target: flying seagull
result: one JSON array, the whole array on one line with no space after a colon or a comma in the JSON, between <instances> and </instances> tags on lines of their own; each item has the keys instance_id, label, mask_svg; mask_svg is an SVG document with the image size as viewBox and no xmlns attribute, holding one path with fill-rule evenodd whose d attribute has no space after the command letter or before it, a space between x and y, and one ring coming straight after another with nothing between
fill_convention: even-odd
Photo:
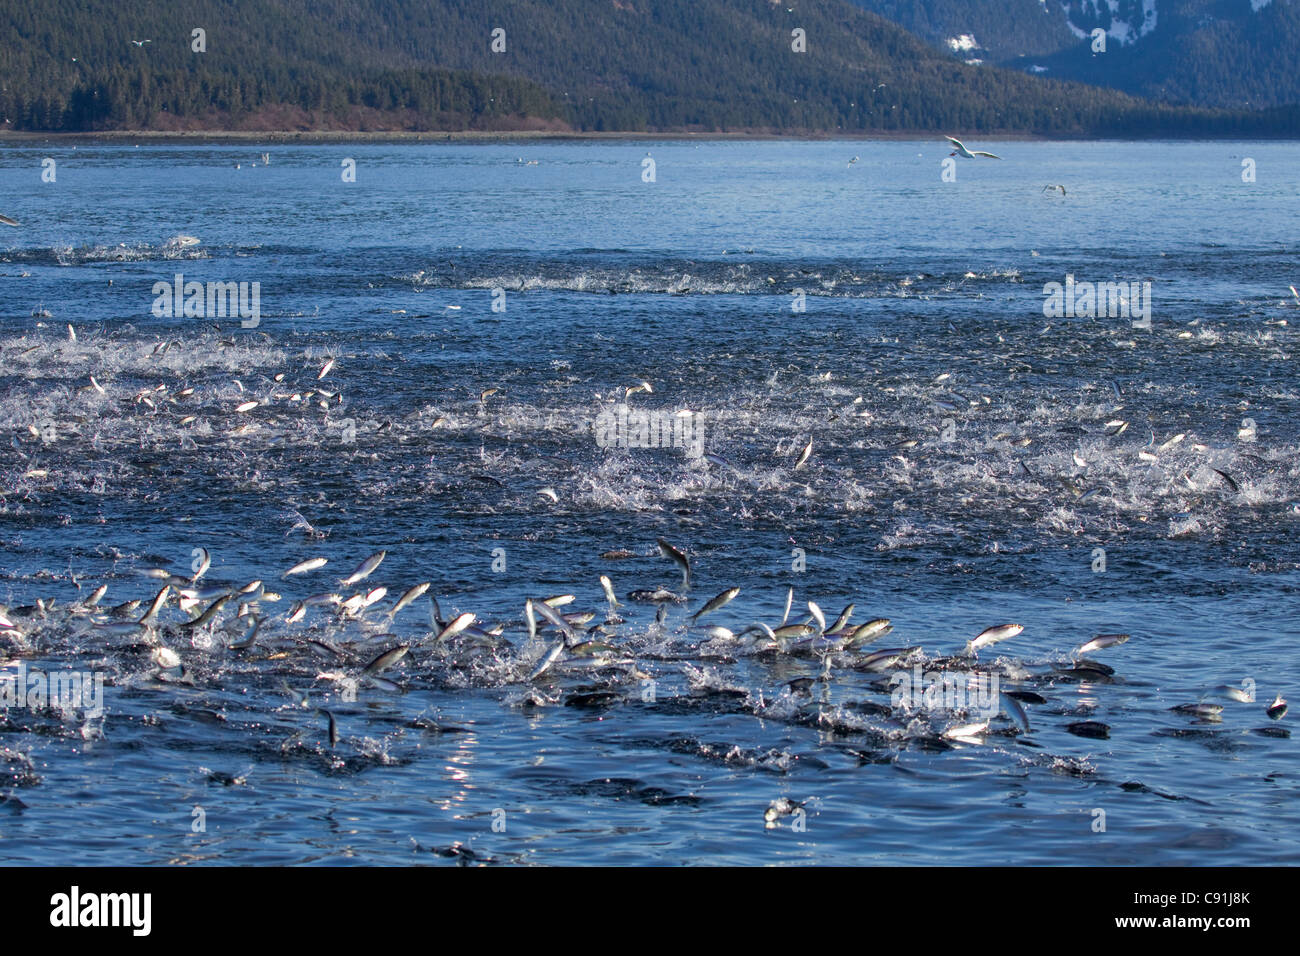
<instances>
[{"instance_id":1,"label":"flying seagull","mask_svg":"<svg viewBox=\"0 0 1300 956\"><path fill-rule=\"evenodd\" d=\"M950 142L955 149L949 156L959 155L965 158L969 158L984 157L996 159L1001 159L1003 158L992 153L981 151L970 151L958 140L949 136L944 137Z\"/></svg>"},{"instance_id":2,"label":"flying seagull","mask_svg":"<svg viewBox=\"0 0 1300 956\"><path fill-rule=\"evenodd\" d=\"M4 215L0 215L0 223L7 225L16 227L21 224L17 221Z\"/></svg>"},{"instance_id":3,"label":"flying seagull","mask_svg":"<svg viewBox=\"0 0 1300 956\"><path fill-rule=\"evenodd\" d=\"M1062 197L1066 197L1066 189L1064 185L1054 184L1050 184L1043 187L1043 192L1052 192L1059 191Z\"/></svg>"}]
</instances>

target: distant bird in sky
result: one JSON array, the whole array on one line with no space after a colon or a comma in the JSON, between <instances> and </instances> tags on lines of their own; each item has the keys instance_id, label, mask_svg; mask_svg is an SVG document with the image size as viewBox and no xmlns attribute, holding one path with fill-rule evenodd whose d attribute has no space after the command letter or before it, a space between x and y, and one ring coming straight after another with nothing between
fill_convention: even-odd
<instances>
[{"instance_id":1,"label":"distant bird in sky","mask_svg":"<svg viewBox=\"0 0 1300 956\"><path fill-rule=\"evenodd\" d=\"M950 142L955 149L950 155L959 155L965 158L987 157L988 158L1001 159L1003 158L992 153L981 151L970 151L958 140L949 136L944 137Z\"/></svg>"},{"instance_id":2,"label":"distant bird in sky","mask_svg":"<svg viewBox=\"0 0 1300 956\"><path fill-rule=\"evenodd\" d=\"M147 39L145 40L132 40L131 42L138 47L143 47L144 44L152 42Z\"/></svg>"},{"instance_id":3,"label":"distant bird in sky","mask_svg":"<svg viewBox=\"0 0 1300 956\"><path fill-rule=\"evenodd\" d=\"M16 227L21 224L17 221L4 215L0 215L0 223L7 225Z\"/></svg>"}]
</instances>

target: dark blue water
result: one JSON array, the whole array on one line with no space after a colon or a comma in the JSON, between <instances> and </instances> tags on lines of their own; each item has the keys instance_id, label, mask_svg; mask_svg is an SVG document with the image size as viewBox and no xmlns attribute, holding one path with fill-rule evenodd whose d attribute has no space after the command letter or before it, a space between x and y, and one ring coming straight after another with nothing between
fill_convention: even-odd
<instances>
[{"instance_id":1,"label":"dark blue water","mask_svg":"<svg viewBox=\"0 0 1300 956\"><path fill-rule=\"evenodd\" d=\"M14 705L0 712L0 858L9 863L1012 863L1187 864L1296 862L1299 817L1292 717L1272 720L1267 705L1300 684L1294 646L1300 543L1300 143L997 143L1002 160L957 161L955 182L942 181L947 148L930 142L270 146L10 146L1 154L0 212L23 221L0 235L0 675L67 670L104 679L102 707ZM900 701L890 691L901 673L996 678L1001 691L1029 693L1027 733L995 697L993 714ZM257 324L228 316L157 317L154 284L184 281L259 283ZM1044 287L1079 282L1150 283L1148 329L1127 314L1046 318ZM661 422L693 421L700 456L670 447L603 447L594 428L620 402ZM893 631L865 646L769 639L752 624L889 618ZM573 593L558 613L594 612L544 673L529 678L560 632L542 624L530 640L524 600ZM236 592L206 625L186 628L174 588L156 619L132 629L164 582ZM474 612L477 629L438 641L427 594L389 618L399 594L427 580L445 621ZM360 615L314 604L289 622L296 601L388 588ZM1085 655L1115 672L1073 669L1074 651L1095 634L1129 633L1123 645ZM957 657L986 626L1018 622L1019 636ZM655 542L665 539L691 561L690 589ZM662 585L686 600L658 605L627 599ZM731 586L741 592L689 628L702 603ZM388 555L369 578L339 584L366 557ZM383 672L364 672L382 650L411 647ZM612 625L599 578L606 575L622 604ZM325 568L285 579L287 568L315 555ZM1198 717L1171 708L1201 702L1223 708ZM56 160L57 181L41 182L41 160ZM212 565L193 586L196 549ZM342 160L356 160L356 183L341 179ZM1256 182L1242 182L1242 159L1254 159Z\"/></svg>"}]
</instances>

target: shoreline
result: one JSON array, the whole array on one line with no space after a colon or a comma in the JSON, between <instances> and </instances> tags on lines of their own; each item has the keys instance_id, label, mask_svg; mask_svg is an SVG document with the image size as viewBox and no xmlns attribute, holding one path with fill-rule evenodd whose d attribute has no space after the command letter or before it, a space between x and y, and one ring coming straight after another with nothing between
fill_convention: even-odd
<instances>
[{"instance_id":1,"label":"shoreline","mask_svg":"<svg viewBox=\"0 0 1300 956\"><path fill-rule=\"evenodd\" d=\"M519 142L614 142L685 141L895 142L943 139L947 133L932 131L878 131L869 133L740 131L734 132L665 131L659 132L623 131L616 132L535 130L499 131L374 131L302 130L262 131L239 130L147 131L110 130L93 132L40 132L0 130L0 145L43 142L91 143L95 142L167 144L203 143L330 144L443 143L471 145ZM1045 135L1025 132L982 133L959 129L950 135L985 142L1074 142L1078 141L1157 142L1228 142L1253 141L1300 142L1300 135L1253 135L1213 136L1202 133L1185 135L1137 136L1070 134Z\"/></svg>"}]
</instances>

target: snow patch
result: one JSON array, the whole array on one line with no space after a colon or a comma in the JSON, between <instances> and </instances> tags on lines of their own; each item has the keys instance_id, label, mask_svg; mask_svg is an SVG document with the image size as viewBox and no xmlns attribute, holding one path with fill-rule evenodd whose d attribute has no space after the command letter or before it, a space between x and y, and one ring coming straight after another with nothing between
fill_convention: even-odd
<instances>
[{"instance_id":1,"label":"snow patch","mask_svg":"<svg viewBox=\"0 0 1300 956\"><path fill-rule=\"evenodd\" d=\"M981 48L973 34L963 34L956 37L950 38L946 41L948 45L953 52L970 52Z\"/></svg>"},{"instance_id":2,"label":"snow patch","mask_svg":"<svg viewBox=\"0 0 1300 956\"><path fill-rule=\"evenodd\" d=\"M1136 42L1154 31L1158 21L1156 0L1141 0L1139 10L1138 0L1067 0L1063 5L1067 15L1067 28L1079 39L1090 37L1094 25L1103 19L1103 11L1109 15L1110 25L1106 32L1107 37L1122 46ZM1077 16L1085 24L1082 28L1074 22ZM1259 0L1264 4L1272 0ZM1122 14L1131 19L1121 19ZM1257 0L1251 0L1252 6Z\"/></svg>"}]
</instances>

